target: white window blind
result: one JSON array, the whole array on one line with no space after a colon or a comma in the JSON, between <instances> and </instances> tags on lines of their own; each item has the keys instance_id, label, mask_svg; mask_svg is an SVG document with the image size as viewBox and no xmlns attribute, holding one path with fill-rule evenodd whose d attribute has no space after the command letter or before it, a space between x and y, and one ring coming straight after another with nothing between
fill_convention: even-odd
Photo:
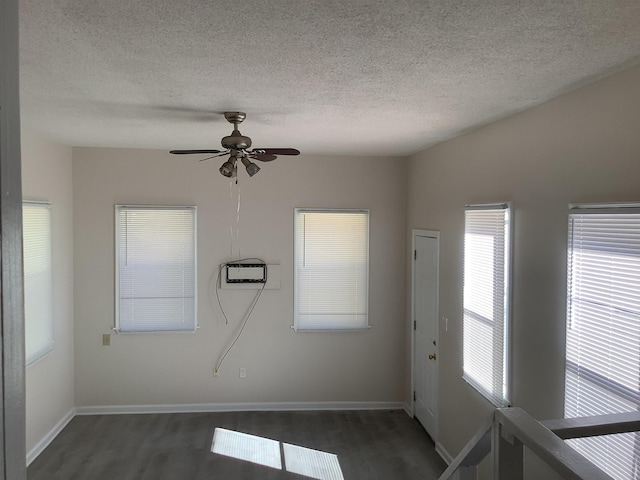
<instances>
[{"instance_id":1,"label":"white window blind","mask_svg":"<svg viewBox=\"0 0 640 480\"><path fill-rule=\"evenodd\" d=\"M506 204L499 205L467 206L465 212L464 281L463 355L464 379L494 404L498 406L508 405L507 340L508 336L510 243L510 207Z\"/></svg>"},{"instance_id":2,"label":"white window blind","mask_svg":"<svg viewBox=\"0 0 640 480\"><path fill-rule=\"evenodd\" d=\"M573 207L569 215L568 286L566 352L565 417L569 418L640 410L640 206L585 206ZM640 479L640 437L637 432L575 440L571 440L570 444L615 479Z\"/></svg>"},{"instance_id":3,"label":"white window blind","mask_svg":"<svg viewBox=\"0 0 640 480\"><path fill-rule=\"evenodd\" d=\"M26 364L29 365L41 358L53 349L53 306L52 283L52 241L51 208L50 204L30 202L23 202L23 246L24 280L25 334Z\"/></svg>"},{"instance_id":4,"label":"white window blind","mask_svg":"<svg viewBox=\"0 0 640 480\"><path fill-rule=\"evenodd\" d=\"M365 210L321 210L295 209L295 282L294 329L299 330L316 330L363 329L368 327L368 263L369 213Z\"/></svg>"},{"instance_id":5,"label":"white window blind","mask_svg":"<svg viewBox=\"0 0 640 480\"><path fill-rule=\"evenodd\" d=\"M128 332L196 331L196 207L125 206L119 205L116 209L116 262L117 267L116 284L116 331Z\"/></svg>"}]
</instances>

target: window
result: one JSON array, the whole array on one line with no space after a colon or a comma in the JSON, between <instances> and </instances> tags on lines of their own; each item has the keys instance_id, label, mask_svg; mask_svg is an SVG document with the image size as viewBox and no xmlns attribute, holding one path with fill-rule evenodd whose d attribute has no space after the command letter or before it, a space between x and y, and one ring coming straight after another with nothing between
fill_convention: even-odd
<instances>
[{"instance_id":1,"label":"window","mask_svg":"<svg viewBox=\"0 0 640 480\"><path fill-rule=\"evenodd\" d=\"M196 207L124 206L116 206L116 331L124 332L196 331Z\"/></svg>"},{"instance_id":2,"label":"window","mask_svg":"<svg viewBox=\"0 0 640 480\"><path fill-rule=\"evenodd\" d=\"M571 207L569 218L567 334L566 339L565 417L569 418L636 411L640 409L640 205L581 205ZM571 445L615 479L640 479L640 436L637 432L569 441Z\"/></svg>"},{"instance_id":3,"label":"window","mask_svg":"<svg viewBox=\"0 0 640 480\"><path fill-rule=\"evenodd\" d=\"M294 330L325 330L364 329L368 327L368 258L369 212L365 210L323 210L295 209L295 281Z\"/></svg>"},{"instance_id":4,"label":"window","mask_svg":"<svg viewBox=\"0 0 640 480\"><path fill-rule=\"evenodd\" d=\"M510 208L508 204L498 205L475 205L467 206L465 212L464 267L463 378L471 385L494 404L498 406L508 405L508 350L507 346L509 318L510 238Z\"/></svg>"},{"instance_id":5,"label":"window","mask_svg":"<svg viewBox=\"0 0 640 480\"><path fill-rule=\"evenodd\" d=\"M25 334L26 364L30 365L48 353L53 349L53 306L52 283L52 247L51 206L47 203L23 202L23 246L24 280Z\"/></svg>"}]
</instances>

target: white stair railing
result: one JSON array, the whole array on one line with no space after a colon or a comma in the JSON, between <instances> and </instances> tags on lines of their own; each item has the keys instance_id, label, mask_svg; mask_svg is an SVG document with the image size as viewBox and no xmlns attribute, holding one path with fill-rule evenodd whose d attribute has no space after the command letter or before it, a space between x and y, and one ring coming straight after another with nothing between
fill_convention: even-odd
<instances>
[{"instance_id":1,"label":"white stair railing","mask_svg":"<svg viewBox=\"0 0 640 480\"><path fill-rule=\"evenodd\" d=\"M520 408L496 409L492 416L477 432L474 436L460 452L441 476L439 480L477 480L477 465L490 453L492 454L493 480L523 480L523 470L524 448L527 448L565 480L612 480L609 476L564 442L567 439L640 431L640 412L567 419L554 420L539 422Z\"/></svg>"}]
</instances>

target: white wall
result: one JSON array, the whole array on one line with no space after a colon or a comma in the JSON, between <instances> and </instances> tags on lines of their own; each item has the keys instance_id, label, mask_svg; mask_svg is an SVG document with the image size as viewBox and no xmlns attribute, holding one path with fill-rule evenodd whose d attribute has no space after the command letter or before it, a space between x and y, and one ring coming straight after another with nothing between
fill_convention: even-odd
<instances>
[{"instance_id":1,"label":"white wall","mask_svg":"<svg viewBox=\"0 0 640 480\"><path fill-rule=\"evenodd\" d=\"M490 405L462 380L462 293L464 204L513 201L515 229L514 241L512 399L515 406L523 407L538 419L561 418L563 414L567 231L567 215L569 202L597 202L640 201L640 66L608 78L520 114L424 151L412 157L409 163L408 227L441 231L440 315L450 318L448 331L440 328L440 441L451 454L456 455L490 411Z\"/></svg>"},{"instance_id":2,"label":"white wall","mask_svg":"<svg viewBox=\"0 0 640 480\"><path fill-rule=\"evenodd\" d=\"M76 398L77 406L259 402L405 401L406 376L404 360L405 342L404 290L405 274L406 179L403 159L311 156L283 157L265 165L253 179L240 171L241 202L239 244L243 256L256 256L282 265L282 289L264 292L238 344L226 359L218 377L213 378L212 369L216 359L233 334L254 293L222 291L221 300L230 313L230 324L225 326L209 294L211 278L220 263L230 258L230 226L235 224L237 203L231 198L229 181L217 173L221 160L199 163L196 158L170 156L166 151L86 148L73 148L75 243ZM198 308L200 329L194 334L112 334L110 346L101 346L102 335L112 333L114 318L114 203L146 204L194 204L198 206ZM370 208L370 330L363 333L294 333L290 327L293 321L293 211L295 207ZM238 378L239 367L247 368L247 379Z\"/></svg>"},{"instance_id":3,"label":"white wall","mask_svg":"<svg viewBox=\"0 0 640 480\"><path fill-rule=\"evenodd\" d=\"M74 392L73 294L73 210L72 187L72 148L54 142L27 128L22 127L22 187L24 200L50 201L52 208L52 232L54 349L45 357L28 367L26 371L26 445L28 452L75 407Z\"/></svg>"}]
</instances>

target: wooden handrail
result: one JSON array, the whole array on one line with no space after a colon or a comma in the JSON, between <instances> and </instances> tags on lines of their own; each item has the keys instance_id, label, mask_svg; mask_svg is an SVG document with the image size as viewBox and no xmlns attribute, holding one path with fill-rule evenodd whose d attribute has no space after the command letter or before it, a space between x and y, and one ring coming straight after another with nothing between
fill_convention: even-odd
<instances>
[{"instance_id":1,"label":"wooden handrail","mask_svg":"<svg viewBox=\"0 0 640 480\"><path fill-rule=\"evenodd\" d=\"M630 412L626 413L604 415L563 419L542 421L542 424L561 438L566 439L580 438L605 435L624 433L640 431L640 412Z\"/></svg>"},{"instance_id":2,"label":"wooden handrail","mask_svg":"<svg viewBox=\"0 0 640 480\"><path fill-rule=\"evenodd\" d=\"M611 480L611 477L593 464L551 431L520 408L497 409L495 413L495 421L506 428L507 432L521 441L523 445L529 449L545 463L566 480Z\"/></svg>"},{"instance_id":3,"label":"wooden handrail","mask_svg":"<svg viewBox=\"0 0 640 480\"><path fill-rule=\"evenodd\" d=\"M522 478L521 465L522 451L525 446L565 480L612 480L609 476L563 441L567 439L640 431L640 412L636 412L569 419L551 420L540 422L536 420L520 408L496 409L493 414L479 429L442 474L439 480L449 480L457 474L459 479L477 479L477 466L493 449L495 478ZM499 458L501 451L506 451L516 459L512 462Z\"/></svg>"}]
</instances>

